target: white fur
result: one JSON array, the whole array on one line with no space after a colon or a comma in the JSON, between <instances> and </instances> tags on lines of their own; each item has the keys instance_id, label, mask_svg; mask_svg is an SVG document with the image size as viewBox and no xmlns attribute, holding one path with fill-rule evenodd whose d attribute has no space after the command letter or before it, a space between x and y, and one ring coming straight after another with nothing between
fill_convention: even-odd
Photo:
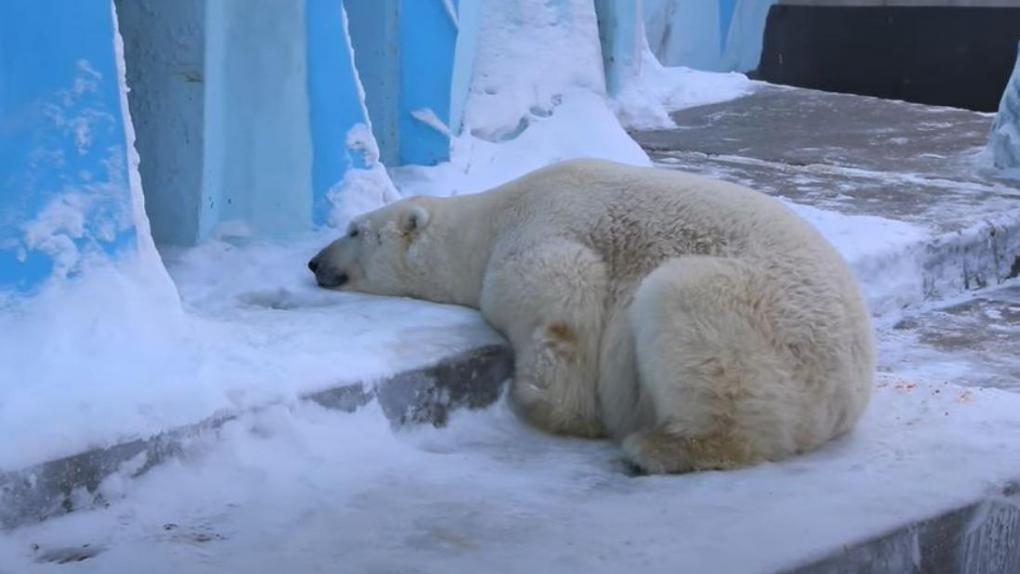
<instances>
[{"instance_id":1,"label":"white fur","mask_svg":"<svg viewBox=\"0 0 1020 574\"><path fill-rule=\"evenodd\" d=\"M584 160L547 167L483 194L445 198L413 198L387 206L354 221L359 236L335 241L316 257L321 273L344 272L351 280L341 288L472 306L508 338L516 353L516 374L511 393L515 405L525 418L547 431L589 437L610 435L621 441L630 460L649 473L737 467L809 451L850 429L866 406L872 389L874 354L869 315L852 274L837 252L809 225L776 200L740 186L683 173Z\"/></svg>"}]
</instances>

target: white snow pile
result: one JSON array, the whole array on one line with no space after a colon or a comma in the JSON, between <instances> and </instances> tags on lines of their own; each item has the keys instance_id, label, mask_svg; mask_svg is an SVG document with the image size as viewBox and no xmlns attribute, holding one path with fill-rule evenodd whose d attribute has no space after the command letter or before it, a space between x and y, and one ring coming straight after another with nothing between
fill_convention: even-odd
<instances>
[{"instance_id":1,"label":"white snow pile","mask_svg":"<svg viewBox=\"0 0 1020 574\"><path fill-rule=\"evenodd\" d=\"M356 165L347 170L342 181L337 184L327 192L327 197L333 206L328 219L328 225L342 230L351 219L359 215L379 208L399 198L398 193L380 160L379 148L369 126L359 123L350 129L346 138L346 146L349 151L360 156L360 161L364 166Z\"/></svg>"},{"instance_id":2,"label":"white snow pile","mask_svg":"<svg viewBox=\"0 0 1020 574\"><path fill-rule=\"evenodd\" d=\"M194 249L167 252L164 259L180 293L181 303L172 291L157 299L153 295L165 286L142 265L91 268L78 282L56 282L25 306L0 314L0 363L3 375L0 401L0 471L21 469L44 461L198 422L219 411L242 411L347 382L372 381L498 339L475 312L464 308L435 305L418 301L343 294L318 288L304 263L333 236L329 233L312 235L285 245L255 242L242 246L216 241Z\"/></svg>"},{"instance_id":3,"label":"white snow pile","mask_svg":"<svg viewBox=\"0 0 1020 574\"><path fill-rule=\"evenodd\" d=\"M606 91L594 5L590 1L574 0L552 3L536 0L508 0L504 2L488 2L482 5L478 45L462 134L452 138L451 162L432 167L402 167L389 170L402 195L454 195L483 191L553 162L576 158L600 158L636 165L651 165L649 158L622 128L673 127L668 113L679 109L737 98L755 86L744 75L701 72L684 68L664 68L643 44L641 73L629 81L617 96L610 98Z\"/></svg>"},{"instance_id":4,"label":"white snow pile","mask_svg":"<svg viewBox=\"0 0 1020 574\"><path fill-rule=\"evenodd\" d=\"M585 91L605 95L605 85L594 3L590 0L564 0L553 2L542 0L503 0L498 2L487 2L481 7L477 47L470 90L464 114L465 130L490 141L509 139L527 127L534 118L552 113L566 93Z\"/></svg>"},{"instance_id":5,"label":"white snow pile","mask_svg":"<svg viewBox=\"0 0 1020 574\"><path fill-rule=\"evenodd\" d=\"M483 3L470 92L466 101L463 132L452 139L451 162L432 167L407 166L389 170L402 195L447 196L484 191L541 167L563 160L584 157L600 158L638 165L650 165L649 158L622 128L607 104L594 4L585 0L569 0L553 3L536 0L511 0Z\"/></svg>"},{"instance_id":6,"label":"white snow pile","mask_svg":"<svg viewBox=\"0 0 1020 574\"><path fill-rule=\"evenodd\" d=\"M726 101L749 94L757 84L740 73L705 72L684 67L667 67L662 65L648 47L647 39L642 38L640 64L636 77L630 79L611 101L612 108L625 127L633 129L668 129L676 126L669 114L681 109Z\"/></svg>"},{"instance_id":7,"label":"white snow pile","mask_svg":"<svg viewBox=\"0 0 1020 574\"><path fill-rule=\"evenodd\" d=\"M108 508L73 514L0 537L0 568L7 572L49 572L55 566L33 560L85 545L99 554L84 562L60 567L78 572L309 572L341 570L353 572L681 572L773 572L996 492L1020 474L1020 394L881 378L874 401L856 431L809 455L743 470L654 477L628 477L615 447L606 442L561 439L536 433L517 421L505 406L455 415L449 428L421 428L393 436L382 413L373 405L352 415L325 411L313 405L284 405L228 423L214 439L196 444L190 455L133 480L114 475L100 489L114 504Z\"/></svg>"}]
</instances>

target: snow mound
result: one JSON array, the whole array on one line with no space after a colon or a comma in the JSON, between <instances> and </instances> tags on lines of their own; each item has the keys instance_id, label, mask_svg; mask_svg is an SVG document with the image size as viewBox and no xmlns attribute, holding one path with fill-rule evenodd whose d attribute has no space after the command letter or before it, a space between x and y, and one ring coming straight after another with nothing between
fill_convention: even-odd
<instances>
[{"instance_id":1,"label":"snow mound","mask_svg":"<svg viewBox=\"0 0 1020 574\"><path fill-rule=\"evenodd\" d=\"M639 74L625 83L618 94L611 101L612 108L624 126L630 129L666 129L676 127L669 114L681 109L721 102L737 98L750 93L757 84L741 73L728 73L706 72L683 67L667 67L662 65L651 52L645 39L642 44Z\"/></svg>"},{"instance_id":2,"label":"snow mound","mask_svg":"<svg viewBox=\"0 0 1020 574\"><path fill-rule=\"evenodd\" d=\"M465 130L487 140L498 141L508 139L520 131L533 114L549 114L566 92L582 90L604 95L605 89L597 20L593 3L589 0L502 0L494 2L485 2L481 8L477 47L470 90L464 113Z\"/></svg>"}]
</instances>

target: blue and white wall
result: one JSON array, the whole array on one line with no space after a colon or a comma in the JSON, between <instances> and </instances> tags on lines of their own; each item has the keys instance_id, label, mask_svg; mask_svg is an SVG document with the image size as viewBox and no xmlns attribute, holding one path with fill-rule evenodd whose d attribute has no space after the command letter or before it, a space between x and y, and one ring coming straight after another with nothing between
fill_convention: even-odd
<instances>
[{"instance_id":1,"label":"blue and white wall","mask_svg":"<svg viewBox=\"0 0 1020 574\"><path fill-rule=\"evenodd\" d=\"M174 0L8 0L0 4L0 106L2 195L0 201L0 287L28 291L50 277L70 277L79 272L83 258L112 257L133 249L139 230L149 242L148 223L129 187L126 111L133 117L146 211L156 243L191 245L219 235L283 236L329 222L338 202L338 186L354 170L380 169L376 163L432 165L449 159L450 137L461 130L472 76L482 0ZM669 63L719 67L698 50L676 49L677 42L711 45L709 52L725 54L741 16L768 0L644 0L594 0L608 90L612 94L636 69L644 37L643 27L669 13L672 32L658 42ZM117 76L116 23L124 37L129 110L124 109ZM542 5L543 14L578 13L561 7ZM711 35L689 36L708 27Z\"/></svg>"},{"instance_id":2,"label":"blue and white wall","mask_svg":"<svg viewBox=\"0 0 1020 574\"><path fill-rule=\"evenodd\" d=\"M669 66L684 66L707 71L751 71L757 67L760 59L764 32L768 11L779 0L642 0L643 19L650 48L662 64Z\"/></svg>"},{"instance_id":3,"label":"blue and white wall","mask_svg":"<svg viewBox=\"0 0 1020 574\"><path fill-rule=\"evenodd\" d=\"M0 292L32 292L49 277L74 278L91 261L117 257L137 251L140 227L147 234L130 184L126 127L118 78L113 11L109 0L10 0L0 3L0 237Z\"/></svg>"}]
</instances>

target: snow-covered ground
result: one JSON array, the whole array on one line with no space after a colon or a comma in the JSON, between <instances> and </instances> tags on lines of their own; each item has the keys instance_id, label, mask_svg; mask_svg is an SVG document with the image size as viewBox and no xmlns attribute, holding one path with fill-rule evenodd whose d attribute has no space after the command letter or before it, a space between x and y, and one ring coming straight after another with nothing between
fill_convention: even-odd
<instances>
[{"instance_id":1,"label":"snow-covered ground","mask_svg":"<svg viewBox=\"0 0 1020 574\"><path fill-rule=\"evenodd\" d=\"M764 572L804 560L905 523L965 503L1020 476L1020 395L883 377L873 403L856 431L815 453L785 462L744 470L669 477L628 477L616 449L606 442L559 439L539 434L518 422L503 404L487 410L457 413L447 429L422 428L394 435L383 415L374 406L350 416L307 405L284 405L230 423L184 460L172 462L133 481L114 476L103 487L113 506L20 529L0 542L0 572L191 572L582 572ZM99 552L90 560L61 566L33 561L83 552Z\"/></svg>"},{"instance_id":2,"label":"snow-covered ground","mask_svg":"<svg viewBox=\"0 0 1020 574\"><path fill-rule=\"evenodd\" d=\"M191 250L164 253L164 259L179 291L185 313L181 313L175 301L166 303L168 310L151 306L147 293L137 292L129 277L93 274L88 282L77 285L72 295L52 292L32 313L2 317L1 331L18 335L0 344L0 360L6 380L19 383L0 386L0 470L15 470L97 446L105 446L203 420L217 412L233 412L285 400L343 383L369 381L423 365L482 343L500 340L472 310L411 300L336 293L318 288L305 264L332 235L319 233L282 244L213 242ZM122 289L109 293L110 281L126 283ZM41 355L51 359L41 363L23 358ZM71 324L71 337L62 333ZM74 336L86 331L91 337Z\"/></svg>"},{"instance_id":3,"label":"snow-covered ground","mask_svg":"<svg viewBox=\"0 0 1020 574\"><path fill-rule=\"evenodd\" d=\"M473 310L323 291L315 288L304 262L335 233L322 231L280 243L228 240L162 254L184 306L153 307L131 286L112 293L81 284L73 297L55 291L34 310L3 318L0 330L19 335L0 348L0 363L17 384L2 386L0 399L0 469L18 469L50 458L200 420L217 411L276 405L241 417L198 441L185 455L133 480L116 474L101 486L110 507L74 514L0 536L0 574L31 572L256 572L679 571L758 571L774 569L973 499L1020 475L1020 395L946 385L934 371L924 381L881 377L874 401L855 432L815 453L786 462L733 472L637 478L627 475L613 444L546 437L515 421L503 402L485 411L457 413L447 429L411 429L395 434L375 404L352 415L333 412L296 400L299 394L341 382L380 377L495 338ZM576 157L599 157L650 166L650 160L622 127L669 126L668 110L738 97L754 87L745 77L665 69L646 58L642 74L615 100L604 94L588 2L518 2L486 2L474 88L466 108L467 130L455 139L451 162L433 167L389 170L401 194L451 195L481 191L553 161ZM872 300L896 302L899 294L916 288L917 270L908 264L889 267L887 257L922 238L924 231L905 223L793 206L835 243L858 271ZM391 195L377 173L357 182L369 205ZM559 64L521 71L525 61L543 62L553 46ZM70 322L94 338L61 338L59 329ZM41 347L52 363L28 364L19 357L37 356ZM48 560L95 554L88 560L59 566Z\"/></svg>"}]
</instances>

